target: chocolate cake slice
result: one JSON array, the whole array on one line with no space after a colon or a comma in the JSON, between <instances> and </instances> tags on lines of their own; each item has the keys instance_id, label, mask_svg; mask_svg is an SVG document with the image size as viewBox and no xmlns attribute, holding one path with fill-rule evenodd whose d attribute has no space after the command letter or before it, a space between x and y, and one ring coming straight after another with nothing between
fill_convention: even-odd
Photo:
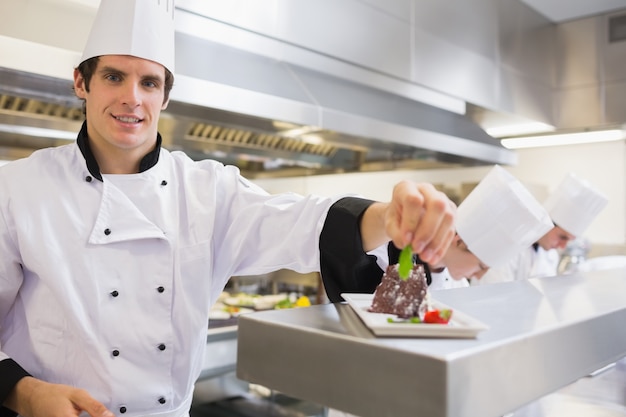
<instances>
[{"instance_id":1,"label":"chocolate cake slice","mask_svg":"<svg viewBox=\"0 0 626 417\"><path fill-rule=\"evenodd\" d=\"M414 265L409 276L406 280L401 279L398 272L398 264L393 264L388 266L386 271L383 276L381 282L376 288L371 306L369 310L371 312L394 314L401 318L408 318L418 316L423 317L427 307L424 301L427 295L427 283L424 268L421 264Z\"/></svg>"}]
</instances>

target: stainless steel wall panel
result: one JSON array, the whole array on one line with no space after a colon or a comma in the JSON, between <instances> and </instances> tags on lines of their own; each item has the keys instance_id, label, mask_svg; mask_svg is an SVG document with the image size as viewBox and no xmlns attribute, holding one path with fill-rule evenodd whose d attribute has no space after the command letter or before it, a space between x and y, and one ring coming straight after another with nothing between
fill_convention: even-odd
<instances>
[{"instance_id":1,"label":"stainless steel wall panel","mask_svg":"<svg viewBox=\"0 0 626 417\"><path fill-rule=\"evenodd\" d=\"M555 88L560 89L596 85L601 81L602 71L600 41L600 27L598 18L593 17L564 23L557 26L556 31L557 52L556 59L556 71Z\"/></svg>"},{"instance_id":2,"label":"stainless steel wall panel","mask_svg":"<svg viewBox=\"0 0 626 417\"><path fill-rule=\"evenodd\" d=\"M329 55L301 47L290 40L284 41L241 29L212 19L208 19L180 8L176 14L177 32L221 44L280 61L293 64L338 77L360 83L454 112L465 113L465 104L463 100L436 91L419 84L413 84L408 81L408 77L401 78L395 77L341 60L334 58ZM186 0L181 3L187 7L190 3L193 7L189 10L205 10L198 7L205 3ZM219 56L213 56L213 65L219 69ZM208 13L211 8L207 8L203 13Z\"/></svg>"},{"instance_id":3,"label":"stainless steel wall panel","mask_svg":"<svg viewBox=\"0 0 626 417\"><path fill-rule=\"evenodd\" d=\"M517 0L502 0L498 2L499 42L499 59L501 67L509 72L517 73L527 79L543 86L550 86L554 84L556 46L555 41L555 33L556 25L547 19Z\"/></svg>"},{"instance_id":4,"label":"stainless steel wall panel","mask_svg":"<svg viewBox=\"0 0 626 417\"><path fill-rule=\"evenodd\" d=\"M362 2L354 0L317 0L313 2L306 0L282 0L278 11L280 25L277 29L277 36L282 39L286 39L303 47L361 66L390 75L406 79L410 77L410 24L405 21Z\"/></svg>"},{"instance_id":5,"label":"stainless steel wall panel","mask_svg":"<svg viewBox=\"0 0 626 417\"><path fill-rule=\"evenodd\" d=\"M516 70L512 70L508 67L502 67L499 78L498 95L498 100L501 105L500 109L505 109L508 113L523 116L529 119L553 125L555 124L554 96L551 84L527 78L524 74Z\"/></svg>"},{"instance_id":6,"label":"stainless steel wall panel","mask_svg":"<svg viewBox=\"0 0 626 417\"><path fill-rule=\"evenodd\" d=\"M604 81L607 83L613 83L626 80L626 41L622 41L610 43L608 40L608 26L609 18L613 16L621 16L626 15L626 9L619 12L605 16L601 20L601 24L603 29L601 33L601 40L603 44L602 50L604 59L603 58Z\"/></svg>"},{"instance_id":7,"label":"stainless steel wall panel","mask_svg":"<svg viewBox=\"0 0 626 417\"><path fill-rule=\"evenodd\" d=\"M604 97L605 105L605 119L608 124L624 124L626 120L626 80L622 80L622 82L617 82L607 83Z\"/></svg>"},{"instance_id":8,"label":"stainless steel wall panel","mask_svg":"<svg viewBox=\"0 0 626 417\"><path fill-rule=\"evenodd\" d=\"M454 45L460 49L464 49L483 56L494 63L498 57L498 41L499 35L497 3L501 0L476 0L454 1L424 0L416 0L414 4L414 25L417 30L429 33L434 37L442 40L445 44ZM419 54L420 47L416 46Z\"/></svg>"},{"instance_id":9,"label":"stainless steel wall panel","mask_svg":"<svg viewBox=\"0 0 626 417\"><path fill-rule=\"evenodd\" d=\"M243 29L276 39L341 60L408 80L410 69L410 24L405 20L397 17L398 8L392 8L393 13L387 12L385 8L376 7L356 0L320 0L313 2L305 0L241 0L225 5L218 1L181 0L177 3L177 7L237 26ZM406 0L401 6L407 7Z\"/></svg>"},{"instance_id":10,"label":"stainless steel wall panel","mask_svg":"<svg viewBox=\"0 0 626 417\"><path fill-rule=\"evenodd\" d=\"M476 104L492 108L498 108L497 95L497 87L498 67L495 61L475 52L450 43L427 32L416 29L414 58L414 68L411 79L415 82Z\"/></svg>"},{"instance_id":11,"label":"stainless steel wall panel","mask_svg":"<svg viewBox=\"0 0 626 417\"><path fill-rule=\"evenodd\" d=\"M176 5L177 9L191 12L199 16L205 17L231 25L246 30L269 36L275 36L277 24L277 9L281 1L279 0L230 0L226 1L220 0L177 0Z\"/></svg>"},{"instance_id":12,"label":"stainless steel wall panel","mask_svg":"<svg viewBox=\"0 0 626 417\"><path fill-rule=\"evenodd\" d=\"M229 47L222 44L179 33L176 39L177 48L176 57L177 73L203 80L229 85L262 93L271 94L297 101L313 104L312 97L308 96L299 81L290 71L288 66L283 62L257 54L251 54L245 51Z\"/></svg>"},{"instance_id":13,"label":"stainless steel wall panel","mask_svg":"<svg viewBox=\"0 0 626 417\"><path fill-rule=\"evenodd\" d=\"M567 128L582 128L601 125L605 123L605 119L603 86L596 84L591 84L587 86L575 88L573 87L555 92L556 118L557 126Z\"/></svg>"},{"instance_id":14,"label":"stainless steel wall panel","mask_svg":"<svg viewBox=\"0 0 626 417\"><path fill-rule=\"evenodd\" d=\"M362 2L370 5L401 20L403 20L409 23L411 22L411 12L412 4L415 2L411 0L396 0L392 1L386 0L359 0Z\"/></svg>"}]
</instances>

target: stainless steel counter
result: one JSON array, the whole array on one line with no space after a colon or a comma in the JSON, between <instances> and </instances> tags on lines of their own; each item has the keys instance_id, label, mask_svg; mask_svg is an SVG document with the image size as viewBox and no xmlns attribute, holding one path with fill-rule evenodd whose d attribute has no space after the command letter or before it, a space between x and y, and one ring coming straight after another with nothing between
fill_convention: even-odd
<instances>
[{"instance_id":1,"label":"stainless steel counter","mask_svg":"<svg viewBox=\"0 0 626 417\"><path fill-rule=\"evenodd\" d=\"M236 367L237 337L237 325L236 322L229 326L209 328L207 334L207 348L205 351L203 361L203 368L198 380L203 380L218 377L224 374L235 371Z\"/></svg>"},{"instance_id":2,"label":"stainless steel counter","mask_svg":"<svg viewBox=\"0 0 626 417\"><path fill-rule=\"evenodd\" d=\"M237 378L263 385L286 394L366 417L452 417L491 417L502 416L557 390L626 355L626 269L580 273L573 275L432 292L433 297L486 323L490 328L473 339L375 338L346 304L323 305L300 309L270 311L250 314L239 317L237 368Z\"/></svg>"}]
</instances>

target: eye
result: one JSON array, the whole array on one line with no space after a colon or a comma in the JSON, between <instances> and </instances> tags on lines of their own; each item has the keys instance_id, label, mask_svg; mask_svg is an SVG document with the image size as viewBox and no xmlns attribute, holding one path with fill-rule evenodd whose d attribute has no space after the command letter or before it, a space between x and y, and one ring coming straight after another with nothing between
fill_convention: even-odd
<instances>
[{"instance_id":1,"label":"eye","mask_svg":"<svg viewBox=\"0 0 626 417\"><path fill-rule=\"evenodd\" d=\"M158 88L160 84L159 83L157 80L147 79L142 82L143 86L144 86L147 88Z\"/></svg>"},{"instance_id":2,"label":"eye","mask_svg":"<svg viewBox=\"0 0 626 417\"><path fill-rule=\"evenodd\" d=\"M118 74L107 74L106 76L105 74L105 79L109 81L116 82L120 81L121 80L121 76Z\"/></svg>"}]
</instances>

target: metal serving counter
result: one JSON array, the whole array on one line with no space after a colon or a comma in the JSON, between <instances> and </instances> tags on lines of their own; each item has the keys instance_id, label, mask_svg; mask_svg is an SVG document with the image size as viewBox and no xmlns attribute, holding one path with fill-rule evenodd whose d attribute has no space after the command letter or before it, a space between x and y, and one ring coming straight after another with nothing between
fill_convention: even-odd
<instances>
[{"instance_id":1,"label":"metal serving counter","mask_svg":"<svg viewBox=\"0 0 626 417\"><path fill-rule=\"evenodd\" d=\"M293 396L365 417L491 417L502 416L557 390L626 355L626 268L530 280L431 292L434 298L487 324L490 328L469 339L376 338L364 325L348 305L341 303L284 311L269 311L240 316L238 330L237 376L241 379L266 386Z\"/></svg>"}]
</instances>

